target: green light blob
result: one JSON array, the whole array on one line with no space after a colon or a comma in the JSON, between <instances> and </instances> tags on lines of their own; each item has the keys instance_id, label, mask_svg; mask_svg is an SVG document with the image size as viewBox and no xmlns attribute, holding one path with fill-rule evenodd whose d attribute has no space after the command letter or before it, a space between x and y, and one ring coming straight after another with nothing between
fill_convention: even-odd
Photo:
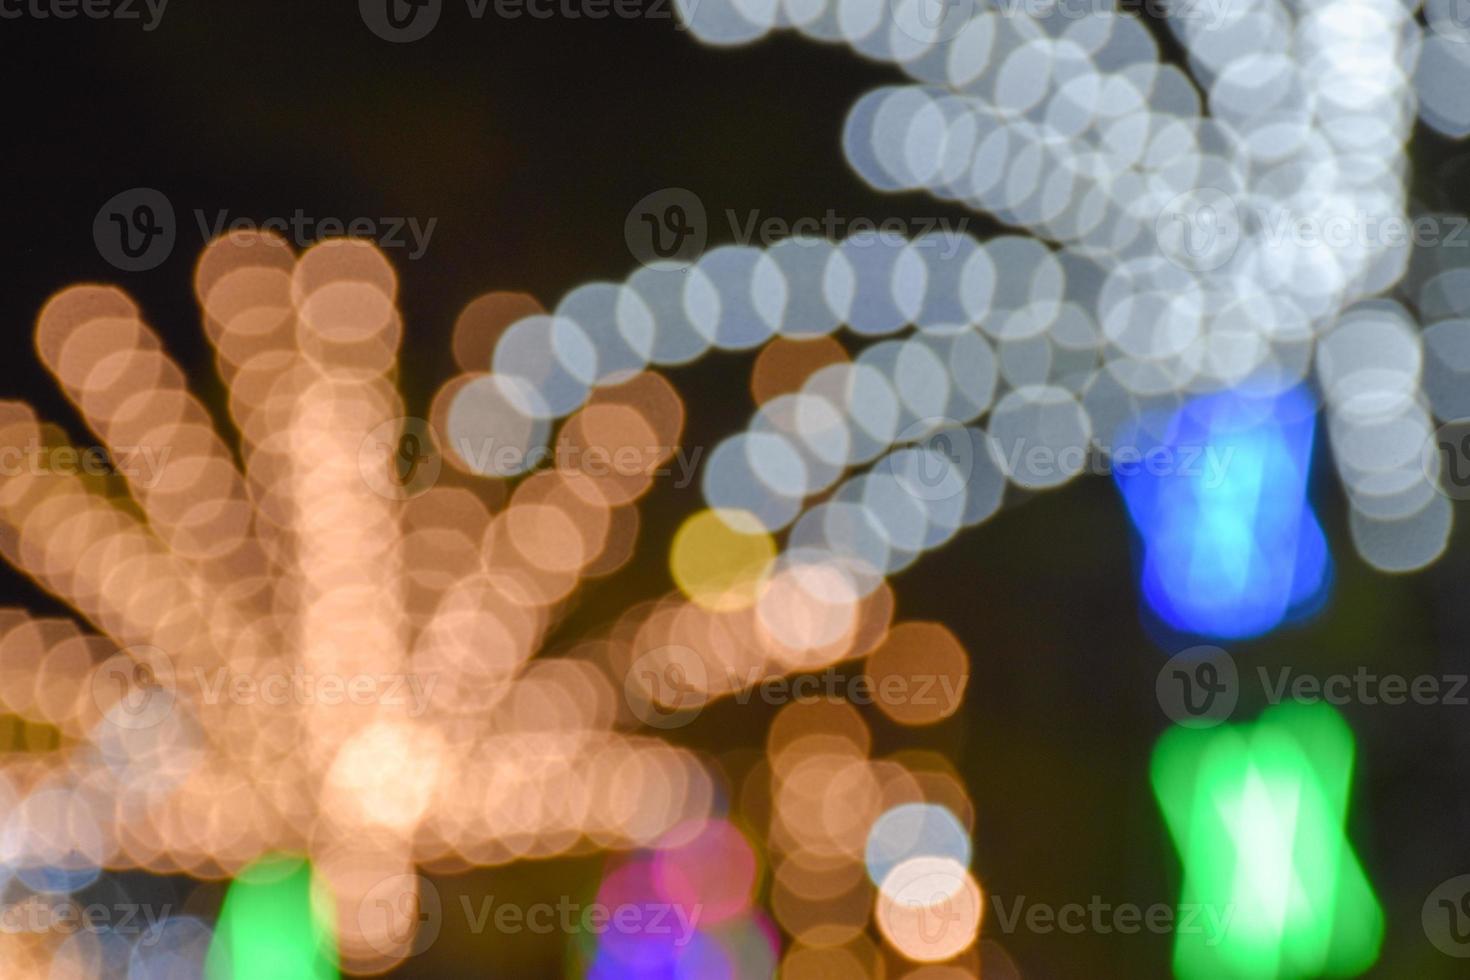
<instances>
[{"instance_id":1,"label":"green light blob","mask_svg":"<svg viewBox=\"0 0 1470 980\"><path fill-rule=\"evenodd\" d=\"M1269 708L1255 723L1207 729L1173 728L1160 739L1152 758L1151 782L1185 869L1180 911L1198 907L1197 922L1222 924L1217 928L1180 929L1175 938L1174 971L1181 978L1275 978L1355 975L1367 969L1378 957L1383 931L1383 913L1344 832L1354 748L1353 734L1339 714L1325 703L1288 703Z\"/></svg>"},{"instance_id":2,"label":"green light blob","mask_svg":"<svg viewBox=\"0 0 1470 980\"><path fill-rule=\"evenodd\" d=\"M319 893L309 863L297 857L271 856L258 861L239 873L227 892L206 962L207 980L277 980L288 977L303 980L338 980L334 929L330 920L324 917Z\"/></svg>"}]
</instances>

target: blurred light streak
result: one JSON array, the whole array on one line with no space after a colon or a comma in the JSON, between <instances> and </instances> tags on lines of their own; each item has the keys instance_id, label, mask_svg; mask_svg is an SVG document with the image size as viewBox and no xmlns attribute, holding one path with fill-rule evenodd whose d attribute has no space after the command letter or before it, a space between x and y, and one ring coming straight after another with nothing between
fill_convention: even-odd
<instances>
[{"instance_id":1,"label":"blurred light streak","mask_svg":"<svg viewBox=\"0 0 1470 980\"><path fill-rule=\"evenodd\" d=\"M1316 406L1301 386L1279 393L1262 388L1244 387L1197 398L1167 418L1147 415L1126 427L1116 443L1112 471L1142 545L1140 585L1148 609L1174 631L1211 637L1242 638L1258 635L1315 610L1326 597L1331 569L1325 538L1306 497ZM1116 446L1133 450L1131 458L1122 458Z\"/></svg>"},{"instance_id":2,"label":"blurred light streak","mask_svg":"<svg viewBox=\"0 0 1470 980\"><path fill-rule=\"evenodd\" d=\"M1157 743L1152 758L1152 785L1185 869L1180 906L1200 907L1220 928L1176 932L1173 965L1182 978L1271 978L1357 975L1376 961L1384 927L1383 913L1344 832L1354 751L1353 733L1339 714L1325 703L1287 703L1268 709L1255 723L1208 729L1172 728Z\"/></svg>"},{"instance_id":3,"label":"blurred light streak","mask_svg":"<svg viewBox=\"0 0 1470 980\"><path fill-rule=\"evenodd\" d=\"M322 913L322 896L309 864L301 859L271 855L243 870L229 887L206 963L207 980L277 980L288 977L299 980L334 980L340 976L336 966L334 929Z\"/></svg>"}]
</instances>

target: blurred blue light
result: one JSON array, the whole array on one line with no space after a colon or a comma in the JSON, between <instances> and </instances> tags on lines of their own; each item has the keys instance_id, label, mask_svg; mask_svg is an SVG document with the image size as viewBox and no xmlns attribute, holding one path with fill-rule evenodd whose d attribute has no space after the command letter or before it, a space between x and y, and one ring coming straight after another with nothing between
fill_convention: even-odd
<instances>
[{"instance_id":1,"label":"blurred blue light","mask_svg":"<svg viewBox=\"0 0 1470 980\"><path fill-rule=\"evenodd\" d=\"M1142 544L1140 587L1148 610L1164 627L1178 633L1226 639L1251 638L1318 609L1330 585L1331 565L1324 535L1306 497L1316 406L1307 389L1298 386L1283 392L1242 387L1198 398L1166 418L1146 415L1119 436L1113 454L1113 475Z\"/></svg>"}]
</instances>

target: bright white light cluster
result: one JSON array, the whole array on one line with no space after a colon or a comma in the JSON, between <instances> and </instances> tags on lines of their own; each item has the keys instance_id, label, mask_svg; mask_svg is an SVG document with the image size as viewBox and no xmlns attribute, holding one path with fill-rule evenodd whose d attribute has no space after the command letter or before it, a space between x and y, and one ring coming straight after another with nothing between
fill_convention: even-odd
<instances>
[{"instance_id":1,"label":"bright white light cluster","mask_svg":"<svg viewBox=\"0 0 1470 980\"><path fill-rule=\"evenodd\" d=\"M939 4L931 0L703 0L678 6L695 36L711 44L744 44L780 26L898 65L919 83L884 87L858 98L843 127L843 151L858 174L881 191L925 190L1033 233L980 242L964 235L855 235L839 243L795 238L765 250L735 245L708 252L692 269L642 268L624 284L595 283L570 292L550 316L524 319L501 338L489 376L464 389L451 414L451 437L535 446L598 385L620 380L648 365L686 364L712 349L747 350L774 338L825 335L841 326L876 340L851 362L819 370L800 391L771 401L707 460L704 489L711 506L749 511L767 530L791 529L785 561L840 559L861 579L891 574L995 510L1007 478L1026 489L1056 486L1084 469L1087 450L1109 447L1118 427L1148 409L1251 379L1292 385L1316 369L1339 470L1353 505L1353 537L1365 559L1386 570L1420 567L1442 551L1451 512L1419 458L1432 430L1422 387L1437 404L1465 401L1453 382L1470 373L1470 311L1455 303L1431 332L1429 377L1413 317L1405 307L1374 299L1402 279L1415 248L1405 209L1405 144L1417 112L1443 133L1470 131L1470 110L1440 90L1456 84L1470 30L1458 32L1450 6L1430 4L1431 41L1400 0L1336 0L1312 5L1250 0L1178 6L1169 25L1186 50L1190 75L1161 62L1156 42L1136 18L1094 3ZM1470 301L1470 269L1457 268L1421 285L1429 294Z\"/></svg>"}]
</instances>

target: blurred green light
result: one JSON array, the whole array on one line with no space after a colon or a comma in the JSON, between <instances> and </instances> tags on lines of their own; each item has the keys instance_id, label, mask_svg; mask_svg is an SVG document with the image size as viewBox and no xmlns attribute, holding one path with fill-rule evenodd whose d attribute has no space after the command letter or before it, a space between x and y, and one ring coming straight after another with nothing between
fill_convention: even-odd
<instances>
[{"instance_id":1,"label":"blurred green light","mask_svg":"<svg viewBox=\"0 0 1470 980\"><path fill-rule=\"evenodd\" d=\"M1356 975L1377 959L1383 931L1382 911L1344 833L1355 739L1345 721L1327 704L1288 703L1269 708L1254 724L1205 729L1173 728L1160 739L1152 758L1152 785L1185 868L1181 907L1203 907L1225 924L1221 930L1180 930L1175 937L1174 970L1182 978L1272 978Z\"/></svg>"},{"instance_id":2,"label":"blurred green light","mask_svg":"<svg viewBox=\"0 0 1470 980\"><path fill-rule=\"evenodd\" d=\"M336 980L340 975L336 967L335 932L330 921L324 922L319 903L313 897L315 886L310 865L302 859L278 856L261 859L241 872L228 888L206 963L206 976L211 980L278 980L289 977L304 980Z\"/></svg>"}]
</instances>

